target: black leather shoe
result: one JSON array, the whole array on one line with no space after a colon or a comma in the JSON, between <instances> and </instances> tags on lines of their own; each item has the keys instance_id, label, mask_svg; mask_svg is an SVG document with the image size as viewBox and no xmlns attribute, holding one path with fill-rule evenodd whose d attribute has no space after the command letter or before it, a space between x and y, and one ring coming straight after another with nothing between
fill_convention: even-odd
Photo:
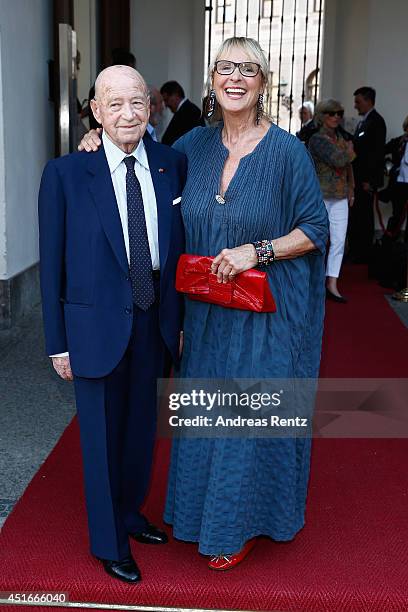
<instances>
[{"instance_id":1,"label":"black leather shoe","mask_svg":"<svg viewBox=\"0 0 408 612\"><path fill-rule=\"evenodd\" d=\"M103 559L99 559L102 563L105 570L110 576L119 580L129 583L135 583L141 581L141 573L135 561L132 556L130 556L120 561L114 561Z\"/></svg>"},{"instance_id":2,"label":"black leather shoe","mask_svg":"<svg viewBox=\"0 0 408 612\"><path fill-rule=\"evenodd\" d=\"M146 527L143 531L129 534L132 538L141 543L148 544L164 544L168 542L168 538L165 532L159 529L153 525L148 523Z\"/></svg>"},{"instance_id":3,"label":"black leather shoe","mask_svg":"<svg viewBox=\"0 0 408 612\"><path fill-rule=\"evenodd\" d=\"M347 303L347 299L342 296L338 296L334 294L328 289L326 287L326 298L331 300L335 302L344 304Z\"/></svg>"}]
</instances>

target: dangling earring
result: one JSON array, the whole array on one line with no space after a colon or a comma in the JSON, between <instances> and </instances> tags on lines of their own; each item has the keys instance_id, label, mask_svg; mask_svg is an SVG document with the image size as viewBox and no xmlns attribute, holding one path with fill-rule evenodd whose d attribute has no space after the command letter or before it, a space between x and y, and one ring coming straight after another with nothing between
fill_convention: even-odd
<instances>
[{"instance_id":1,"label":"dangling earring","mask_svg":"<svg viewBox=\"0 0 408 612\"><path fill-rule=\"evenodd\" d=\"M264 112L263 98L263 94L259 94L257 104L256 123L258 126L259 124Z\"/></svg>"},{"instance_id":2,"label":"dangling earring","mask_svg":"<svg viewBox=\"0 0 408 612\"><path fill-rule=\"evenodd\" d=\"M212 88L208 97L208 98L206 106L206 114L207 118L211 118L213 115L215 111L216 101L216 96L215 92Z\"/></svg>"}]
</instances>

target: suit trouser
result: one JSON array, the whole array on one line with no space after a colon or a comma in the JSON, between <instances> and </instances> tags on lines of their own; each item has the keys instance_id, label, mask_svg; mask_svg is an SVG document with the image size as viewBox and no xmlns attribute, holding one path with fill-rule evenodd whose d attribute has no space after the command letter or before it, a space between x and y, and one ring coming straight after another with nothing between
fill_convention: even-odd
<instances>
[{"instance_id":1,"label":"suit trouser","mask_svg":"<svg viewBox=\"0 0 408 612\"><path fill-rule=\"evenodd\" d=\"M162 376L165 347L159 331L159 305L157 300L146 312L134 306L132 334L126 351L120 362L108 376L98 379L74 378L77 408L80 428L91 551L97 557L119 561L130 554L128 533L144 530L146 519L138 512L148 489L156 427L156 378Z\"/></svg>"},{"instance_id":2,"label":"suit trouser","mask_svg":"<svg viewBox=\"0 0 408 612\"><path fill-rule=\"evenodd\" d=\"M346 197L342 199L326 199L324 200L328 215L329 220L330 240L330 244L327 258L326 271L327 276L338 278L340 271L344 252L344 248L347 229L348 215L348 201Z\"/></svg>"},{"instance_id":3,"label":"suit trouser","mask_svg":"<svg viewBox=\"0 0 408 612\"><path fill-rule=\"evenodd\" d=\"M408 183L396 182L393 189L392 206L392 216L390 219L388 229L392 232L398 232L402 226L401 221L404 216L404 210L406 207L408 200ZM408 242L408 222L405 229L405 241Z\"/></svg>"},{"instance_id":4,"label":"suit trouser","mask_svg":"<svg viewBox=\"0 0 408 612\"><path fill-rule=\"evenodd\" d=\"M348 233L350 254L357 259L367 261L372 247L374 234L374 221L373 198L373 194L364 190L361 185L357 185L355 189L355 199L354 204L350 211L349 231Z\"/></svg>"}]
</instances>

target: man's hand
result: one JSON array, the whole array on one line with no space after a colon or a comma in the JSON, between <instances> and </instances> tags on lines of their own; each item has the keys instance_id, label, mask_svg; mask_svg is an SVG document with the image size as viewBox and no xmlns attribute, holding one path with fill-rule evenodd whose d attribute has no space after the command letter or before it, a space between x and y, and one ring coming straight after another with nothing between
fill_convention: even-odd
<instances>
[{"instance_id":1,"label":"man's hand","mask_svg":"<svg viewBox=\"0 0 408 612\"><path fill-rule=\"evenodd\" d=\"M55 370L62 379L68 381L73 381L73 376L70 364L70 360L69 357L52 357L52 363Z\"/></svg>"},{"instance_id":2,"label":"man's hand","mask_svg":"<svg viewBox=\"0 0 408 612\"><path fill-rule=\"evenodd\" d=\"M371 191L371 187L369 182L362 182L362 187L364 191L369 192Z\"/></svg>"},{"instance_id":3,"label":"man's hand","mask_svg":"<svg viewBox=\"0 0 408 612\"><path fill-rule=\"evenodd\" d=\"M234 276L242 272L257 266L258 262L257 254L253 244L246 244L241 246L230 249L223 249L220 253L213 261L211 268L211 272L217 275L218 282L226 283L232 280Z\"/></svg>"},{"instance_id":4,"label":"man's hand","mask_svg":"<svg viewBox=\"0 0 408 612\"><path fill-rule=\"evenodd\" d=\"M79 151L85 150L87 152L97 151L100 146L102 142L100 136L102 132L102 128L98 128L95 130L91 130L84 135L78 147Z\"/></svg>"}]
</instances>

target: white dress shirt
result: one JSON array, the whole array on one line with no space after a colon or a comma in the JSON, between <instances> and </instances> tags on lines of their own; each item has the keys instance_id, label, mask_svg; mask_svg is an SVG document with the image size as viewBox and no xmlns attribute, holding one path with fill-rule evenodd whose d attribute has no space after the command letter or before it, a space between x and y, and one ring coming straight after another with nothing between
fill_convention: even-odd
<instances>
[{"instance_id":1,"label":"white dress shirt","mask_svg":"<svg viewBox=\"0 0 408 612\"><path fill-rule=\"evenodd\" d=\"M176 112L180 109L183 104L187 101L187 98L186 97L184 98L180 101L176 110Z\"/></svg>"},{"instance_id":2,"label":"white dress shirt","mask_svg":"<svg viewBox=\"0 0 408 612\"><path fill-rule=\"evenodd\" d=\"M157 205L155 193L146 152L143 141L141 139L139 144L131 154L135 157L136 161L134 168L141 187L142 192L148 238L152 262L152 266L155 271L160 268L159 256L158 233ZM130 263L127 207L126 186L126 167L123 160L127 155L112 142L107 135L103 131L102 140L106 156L110 171L123 231L123 236L128 260ZM66 352L60 354L50 355L50 357L64 357L70 355Z\"/></svg>"},{"instance_id":3,"label":"white dress shirt","mask_svg":"<svg viewBox=\"0 0 408 612\"><path fill-rule=\"evenodd\" d=\"M152 262L152 268L157 271L160 267L159 258L158 235L157 203L146 152L143 141L141 140L136 148L130 155L134 156L136 160L135 167L135 174L140 183L143 199L145 214L147 232ZM123 160L127 155L112 142L107 135L103 131L102 140L110 171L122 226L124 241L128 260L130 262L127 209L126 186L126 167Z\"/></svg>"},{"instance_id":4,"label":"white dress shirt","mask_svg":"<svg viewBox=\"0 0 408 612\"><path fill-rule=\"evenodd\" d=\"M374 107L372 107L368 112L363 115L361 121L365 121L373 110L374 110Z\"/></svg>"},{"instance_id":5,"label":"white dress shirt","mask_svg":"<svg viewBox=\"0 0 408 612\"><path fill-rule=\"evenodd\" d=\"M374 107L372 107L368 112L363 115L361 115L361 119L359 120L357 124L356 131L359 130L370 114L374 109ZM362 132L357 135L360 136L364 135L364 132Z\"/></svg>"}]
</instances>

